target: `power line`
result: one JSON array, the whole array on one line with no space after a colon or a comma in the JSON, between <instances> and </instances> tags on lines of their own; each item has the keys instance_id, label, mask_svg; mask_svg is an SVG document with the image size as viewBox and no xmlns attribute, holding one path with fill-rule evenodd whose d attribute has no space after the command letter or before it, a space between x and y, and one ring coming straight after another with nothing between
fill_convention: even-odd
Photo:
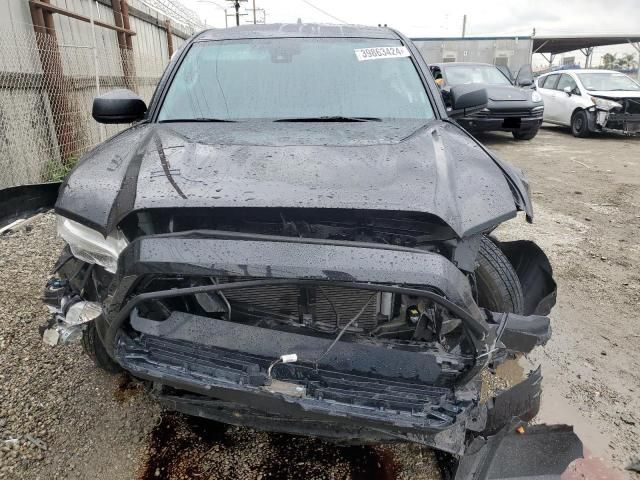
<instances>
[{"instance_id":1,"label":"power line","mask_svg":"<svg viewBox=\"0 0 640 480\"><path fill-rule=\"evenodd\" d=\"M344 24L348 24L350 22L347 22L339 18L332 15L326 11L318 7L307 0L300 0L304 3L318 11L323 14L339 22Z\"/></svg>"}]
</instances>

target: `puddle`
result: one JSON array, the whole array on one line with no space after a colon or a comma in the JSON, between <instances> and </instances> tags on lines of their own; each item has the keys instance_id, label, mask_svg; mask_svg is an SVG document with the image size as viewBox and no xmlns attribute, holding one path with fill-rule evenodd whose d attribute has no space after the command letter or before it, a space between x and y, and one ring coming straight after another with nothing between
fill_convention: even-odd
<instances>
[{"instance_id":1,"label":"puddle","mask_svg":"<svg viewBox=\"0 0 640 480\"><path fill-rule=\"evenodd\" d=\"M204 419L165 412L150 435L146 460L137 480L176 479L205 479L228 480L240 478L256 480L279 479L310 479L395 480L401 470L390 451L380 446L341 446L311 438L261 432L247 428L230 426Z\"/></svg>"},{"instance_id":2,"label":"puddle","mask_svg":"<svg viewBox=\"0 0 640 480\"><path fill-rule=\"evenodd\" d=\"M560 388L556 385L557 379L561 378L555 367L546 364L543 368L542 398L540 411L535 420L539 423L545 423L549 424L560 423L568 424L573 426L575 431L587 449L595 456L603 456L607 454L609 441L598 429L594 423L590 421L560 393Z\"/></svg>"}]
</instances>

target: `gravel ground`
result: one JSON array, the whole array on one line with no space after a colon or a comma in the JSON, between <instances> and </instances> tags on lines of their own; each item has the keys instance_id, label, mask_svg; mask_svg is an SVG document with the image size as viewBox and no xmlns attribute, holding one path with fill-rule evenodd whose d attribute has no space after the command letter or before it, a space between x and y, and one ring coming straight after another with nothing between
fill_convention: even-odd
<instances>
[{"instance_id":1,"label":"gravel ground","mask_svg":"<svg viewBox=\"0 0 640 480\"><path fill-rule=\"evenodd\" d=\"M312 439L270 434L193 419L161 410L134 381L125 376L110 376L96 369L78 347L52 348L42 345L36 328L48 317L39 294L62 245L55 238L52 214L36 218L26 229L0 236L0 478L39 479L61 478L129 480L199 478L224 479L310 478L327 479L439 479L432 452L413 445L366 447L339 447ZM509 135L488 135L480 139L504 158L523 168L531 180L537 216L534 225L527 225L520 217L497 230L499 238L534 238L550 255L559 285L559 303L553 313L554 336L549 345L529 358L531 364L542 363L545 376L541 421L573 423L590 450L620 468L639 456L640 420L640 325L636 318L640 296L640 213L640 140L612 136L576 140L561 129L546 128L531 142L514 142ZM522 377L522 368L514 363L500 370L500 378L490 378L492 385L501 387Z\"/></svg>"}]
</instances>

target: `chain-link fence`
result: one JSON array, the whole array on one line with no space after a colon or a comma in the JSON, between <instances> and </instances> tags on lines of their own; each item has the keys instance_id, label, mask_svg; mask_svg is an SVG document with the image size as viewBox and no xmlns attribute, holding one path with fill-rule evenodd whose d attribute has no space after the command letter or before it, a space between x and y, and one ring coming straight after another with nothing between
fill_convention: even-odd
<instances>
[{"instance_id":1,"label":"chain-link fence","mask_svg":"<svg viewBox=\"0 0 640 480\"><path fill-rule=\"evenodd\" d=\"M0 31L0 187L60 180L83 153L124 127L115 125L99 125L91 117L92 101L96 94L117 88L131 88L148 102L166 64L161 55L151 56L119 48L116 42L110 45L93 41L88 45L64 45L50 35L25 28L21 33ZM90 24L81 24L77 27L91 29ZM84 38L95 38L90 31Z\"/></svg>"}]
</instances>

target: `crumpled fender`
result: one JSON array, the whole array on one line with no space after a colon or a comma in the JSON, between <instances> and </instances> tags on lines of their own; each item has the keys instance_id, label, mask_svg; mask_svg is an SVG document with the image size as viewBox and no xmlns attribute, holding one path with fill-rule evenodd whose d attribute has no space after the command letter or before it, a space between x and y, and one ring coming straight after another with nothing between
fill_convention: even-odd
<instances>
[{"instance_id":1,"label":"crumpled fender","mask_svg":"<svg viewBox=\"0 0 640 480\"><path fill-rule=\"evenodd\" d=\"M29 217L40 210L53 208L59 192L60 182L53 183L31 184L11 187L0 190L0 227L8 225L17 219Z\"/></svg>"}]
</instances>

